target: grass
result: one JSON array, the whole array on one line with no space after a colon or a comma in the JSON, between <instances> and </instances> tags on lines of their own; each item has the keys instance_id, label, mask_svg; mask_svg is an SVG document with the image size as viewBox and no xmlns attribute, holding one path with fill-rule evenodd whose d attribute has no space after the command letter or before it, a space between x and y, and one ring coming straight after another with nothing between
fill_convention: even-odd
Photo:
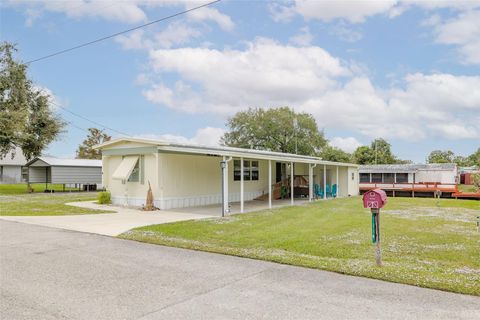
<instances>
[{"instance_id":1,"label":"grass","mask_svg":"<svg viewBox=\"0 0 480 320\"><path fill-rule=\"evenodd\" d=\"M458 188L460 192L469 193L474 193L479 192L474 185L458 185Z\"/></svg>"},{"instance_id":2,"label":"grass","mask_svg":"<svg viewBox=\"0 0 480 320\"><path fill-rule=\"evenodd\" d=\"M0 195L28 194L27 184L0 184ZM33 188L35 193L42 193L45 189L45 184L44 183L40 184L31 184L32 188ZM48 190L63 191L63 184L48 184ZM70 188L66 187L65 190L78 190L74 188Z\"/></svg>"},{"instance_id":3,"label":"grass","mask_svg":"<svg viewBox=\"0 0 480 320\"><path fill-rule=\"evenodd\" d=\"M362 207L360 197L330 201L320 201L308 205L283 208L227 217L149 226L134 229L122 234L121 238L151 243L239 256L326 270L347 274L473 295L480 295L480 233L476 232L475 217L480 214L480 201L413 198L391 198L381 214L381 227L383 266L378 268L374 262L374 246L371 242L371 213Z\"/></svg>"},{"instance_id":4,"label":"grass","mask_svg":"<svg viewBox=\"0 0 480 320\"><path fill-rule=\"evenodd\" d=\"M44 216L67 215L93 214L110 212L110 211L86 209L67 205L64 203L72 202L96 200L96 193L87 193L39 194L20 194L0 195L0 216Z\"/></svg>"}]
</instances>

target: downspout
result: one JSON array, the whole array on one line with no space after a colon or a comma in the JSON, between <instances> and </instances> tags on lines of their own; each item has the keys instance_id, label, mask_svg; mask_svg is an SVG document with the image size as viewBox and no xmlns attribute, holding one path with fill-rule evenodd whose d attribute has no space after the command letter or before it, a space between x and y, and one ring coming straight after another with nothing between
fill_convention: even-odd
<instances>
[{"instance_id":1,"label":"downspout","mask_svg":"<svg viewBox=\"0 0 480 320\"><path fill-rule=\"evenodd\" d=\"M228 192L226 191L228 184L227 182L226 184L226 179L227 175L226 170L228 167L228 162L232 160L232 159L231 155L227 160L225 156L223 156L223 160L220 162L222 173L222 218L226 215L224 214L229 212L228 205Z\"/></svg>"}]
</instances>

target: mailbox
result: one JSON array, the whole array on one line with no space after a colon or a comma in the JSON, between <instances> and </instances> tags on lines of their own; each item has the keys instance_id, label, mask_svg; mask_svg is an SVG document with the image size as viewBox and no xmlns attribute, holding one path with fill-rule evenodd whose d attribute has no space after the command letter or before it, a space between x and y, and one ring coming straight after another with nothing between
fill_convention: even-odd
<instances>
[{"instance_id":1,"label":"mailbox","mask_svg":"<svg viewBox=\"0 0 480 320\"><path fill-rule=\"evenodd\" d=\"M387 201L387 197L386 192L380 189L374 189L367 192L363 195L363 202L364 208L378 209L383 208Z\"/></svg>"}]
</instances>

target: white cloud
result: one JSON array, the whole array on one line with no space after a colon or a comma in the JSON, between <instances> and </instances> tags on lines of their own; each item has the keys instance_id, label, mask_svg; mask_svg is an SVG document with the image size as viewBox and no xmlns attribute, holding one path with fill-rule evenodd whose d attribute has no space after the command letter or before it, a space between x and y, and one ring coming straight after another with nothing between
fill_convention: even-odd
<instances>
[{"instance_id":1,"label":"white cloud","mask_svg":"<svg viewBox=\"0 0 480 320\"><path fill-rule=\"evenodd\" d=\"M341 40L347 42L354 42L358 41L362 38L362 34L359 32L349 27L344 23L339 23L331 28L329 32L333 35L337 37Z\"/></svg>"},{"instance_id":2,"label":"white cloud","mask_svg":"<svg viewBox=\"0 0 480 320\"><path fill-rule=\"evenodd\" d=\"M187 44L192 40L201 36L201 33L198 28L194 28L182 22L173 22L166 27L163 31L155 32L149 32L147 36L144 30L136 30L128 34L117 36L114 40L121 44L124 49L133 50L148 50L162 48L170 48L174 46Z\"/></svg>"},{"instance_id":3,"label":"white cloud","mask_svg":"<svg viewBox=\"0 0 480 320\"><path fill-rule=\"evenodd\" d=\"M442 23L438 22L434 28L435 39L437 43L458 46L458 51L463 61L463 62L471 64L480 64L480 10L474 10L472 11L464 12L452 19L445 21Z\"/></svg>"},{"instance_id":4,"label":"white cloud","mask_svg":"<svg viewBox=\"0 0 480 320\"><path fill-rule=\"evenodd\" d=\"M225 132L224 128L206 127L198 129L193 137L189 138L180 135L168 134L147 134L137 135L136 138L141 138L157 140L163 140L171 142L186 144L195 144L207 146L218 146L221 138Z\"/></svg>"},{"instance_id":5,"label":"white cloud","mask_svg":"<svg viewBox=\"0 0 480 320\"><path fill-rule=\"evenodd\" d=\"M346 152L351 153L355 151L358 147L362 145L355 137L348 137L344 138L340 137L335 137L329 141L330 146L332 146L340 149Z\"/></svg>"},{"instance_id":6,"label":"white cloud","mask_svg":"<svg viewBox=\"0 0 480 320\"><path fill-rule=\"evenodd\" d=\"M313 35L311 33L309 28L307 27L303 27L298 34L294 36L289 39L292 44L295 44L301 46L306 46L310 45L313 39Z\"/></svg>"},{"instance_id":7,"label":"white cloud","mask_svg":"<svg viewBox=\"0 0 480 320\"><path fill-rule=\"evenodd\" d=\"M181 6L188 9L207 3L205 1L189 0L128 0L116 1L94 0L39 0L35 1L27 0L9 0L8 5L25 7L26 20L26 24L30 25L45 11L64 13L67 17L77 19L88 17L99 18L109 21L116 21L131 24L145 22L149 20L147 14L147 8ZM187 14L187 19L193 21L212 21L219 25L222 29L229 31L233 29L235 25L231 18L217 9L212 7L204 7Z\"/></svg>"},{"instance_id":8,"label":"white cloud","mask_svg":"<svg viewBox=\"0 0 480 320\"><path fill-rule=\"evenodd\" d=\"M342 19L352 23L363 23L367 17L387 13L394 8L398 1L393 0L373 1L356 1L346 0L328 1L306 0L294 0L293 4L284 6L280 5L270 6L274 21L284 21L290 19L293 15L298 14L302 16L306 19L316 19L328 22L337 19Z\"/></svg>"},{"instance_id":9,"label":"white cloud","mask_svg":"<svg viewBox=\"0 0 480 320\"><path fill-rule=\"evenodd\" d=\"M194 48L152 50L150 65L154 76L158 74L170 73L178 75L180 79L172 85L163 82L150 84L143 92L147 99L162 106L189 113L212 113L225 117L250 107L270 107L287 106L313 114L321 128L343 129L359 133L368 138L378 137L403 139L412 141L428 137L455 138L480 138L480 127L478 123L478 115L480 111L480 76L457 76L449 74L410 74L389 90L376 88L368 78L349 65L332 56L320 47L310 46L300 48L282 44L266 39L259 39L246 45L243 50ZM454 129L462 125L464 130Z\"/></svg>"},{"instance_id":10,"label":"white cloud","mask_svg":"<svg viewBox=\"0 0 480 320\"><path fill-rule=\"evenodd\" d=\"M223 30L229 31L233 30L235 25L231 18L227 15L219 12L217 9L209 7L205 7L198 10L193 11L188 14L189 18L193 20L200 21L213 21L219 25ZM187 4L187 8L197 6L192 3L188 5Z\"/></svg>"},{"instance_id":11,"label":"white cloud","mask_svg":"<svg viewBox=\"0 0 480 320\"><path fill-rule=\"evenodd\" d=\"M159 98L167 107L176 108L182 104L183 111L198 112L214 110L224 114L229 114L249 106L265 105L278 106L287 103L295 104L309 96L326 90L337 84L335 78L349 75L349 70L340 61L321 48L317 47L302 47L284 46L267 39L259 39L254 42L248 43L245 51L226 49L222 51L204 48L184 48L169 50L155 50L150 53L152 67L155 73L172 72L177 73L184 79L168 91L161 85L148 89L144 93L149 100L158 102ZM202 87L203 92L201 97L196 97L189 83ZM205 98L210 102L205 106Z\"/></svg>"}]
</instances>

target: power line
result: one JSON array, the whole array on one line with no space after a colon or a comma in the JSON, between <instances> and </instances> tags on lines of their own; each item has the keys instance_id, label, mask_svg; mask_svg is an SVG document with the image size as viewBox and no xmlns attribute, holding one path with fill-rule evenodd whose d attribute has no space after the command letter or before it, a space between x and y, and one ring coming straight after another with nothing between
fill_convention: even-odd
<instances>
[{"instance_id":1,"label":"power line","mask_svg":"<svg viewBox=\"0 0 480 320\"><path fill-rule=\"evenodd\" d=\"M221 1L222 0L215 0L202 5L197 6L171 15L166 17L161 18L139 26L135 27L119 32L91 41L66 49L52 53L42 57L28 61L26 64L30 64L38 61L46 59L71 51L90 45L127 33L139 29L176 17L199 9L205 7L212 5Z\"/></svg>"},{"instance_id":2,"label":"power line","mask_svg":"<svg viewBox=\"0 0 480 320\"><path fill-rule=\"evenodd\" d=\"M111 128L100 123L85 117L70 110L52 101L51 103L55 105L65 111L84 120L88 121L103 128L120 134L126 136L131 136L131 135L112 128Z\"/></svg>"}]
</instances>

